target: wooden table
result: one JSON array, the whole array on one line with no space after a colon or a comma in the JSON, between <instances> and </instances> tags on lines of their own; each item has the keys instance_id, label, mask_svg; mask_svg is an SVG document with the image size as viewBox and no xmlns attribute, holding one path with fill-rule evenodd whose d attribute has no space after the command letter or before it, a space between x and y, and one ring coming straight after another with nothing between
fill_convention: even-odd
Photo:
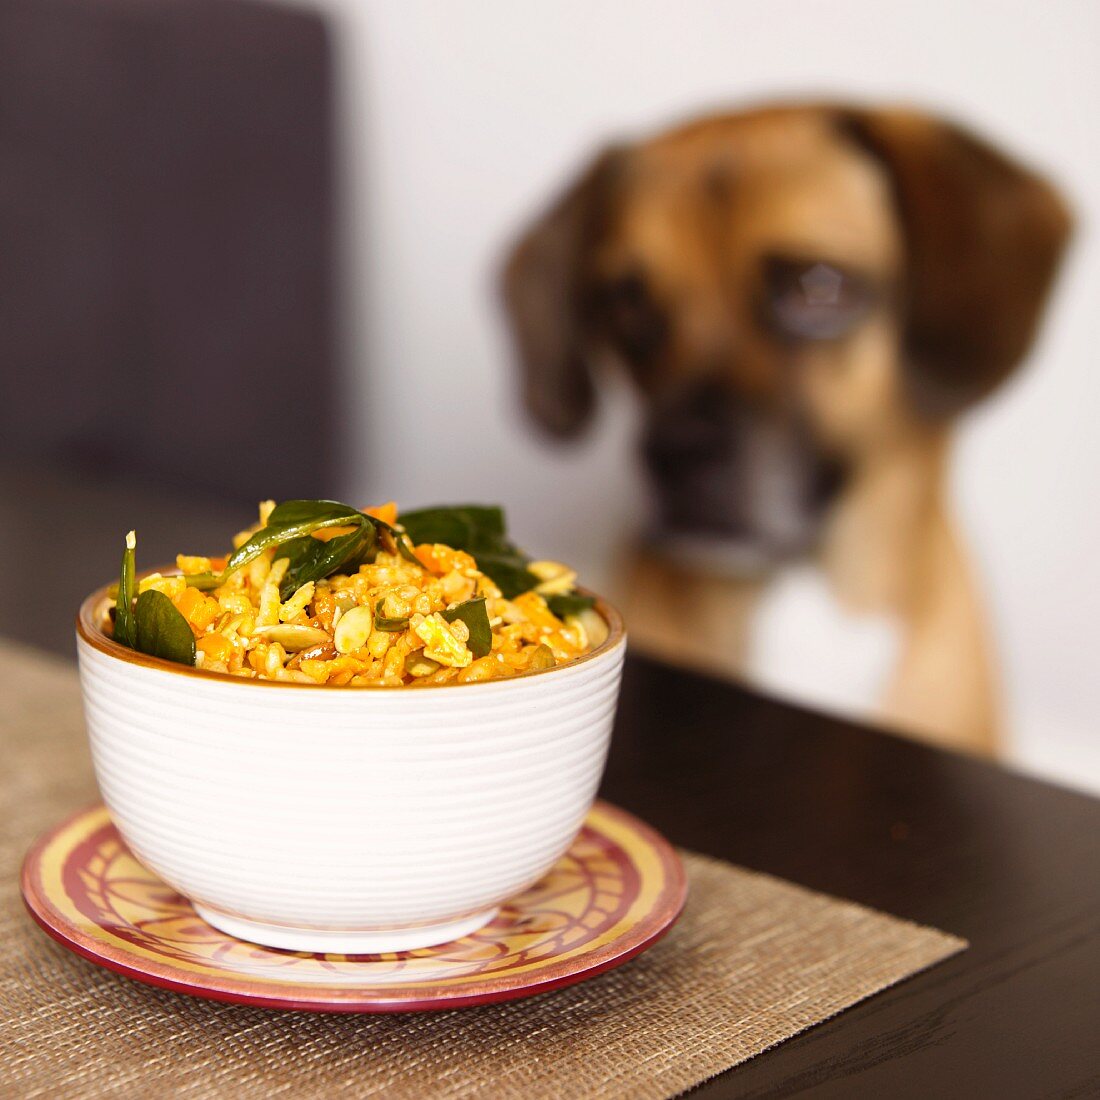
<instances>
[{"instance_id":1,"label":"wooden table","mask_svg":"<svg viewBox=\"0 0 1100 1100\"><path fill-rule=\"evenodd\" d=\"M1100 1094L1100 802L976 762L781 704L733 686L634 658L629 663L604 794L654 823L677 843L967 937L971 949L713 1081L698 1092L710 1096L784 1096L808 1089L820 1095L888 1097L1074 1097ZM97 485L69 477L0 465L0 510L37 521L9 525L0 541L0 562L37 596L37 614L28 619L17 599L0 608L0 633L71 656L73 612L81 597L113 570L122 534L133 525L141 531L142 561L170 560L182 528L192 549L219 545L226 533L249 521L253 509L165 495L146 488ZM78 554L66 539L42 540L37 534L57 516L70 517L81 535Z\"/></svg>"},{"instance_id":2,"label":"wooden table","mask_svg":"<svg viewBox=\"0 0 1100 1100\"><path fill-rule=\"evenodd\" d=\"M967 937L971 949L716 1079L692 1094L719 1097L779 1097L809 1092L826 1097L1080 1097L1100 1095L1100 802L981 763L811 713L727 684L634 658L628 664L619 718L603 794L645 817L679 844Z\"/></svg>"},{"instance_id":3,"label":"wooden table","mask_svg":"<svg viewBox=\"0 0 1100 1100\"><path fill-rule=\"evenodd\" d=\"M720 682L631 659L604 794L653 822L677 843L967 937L970 950L698 1089L707 1096L785 1096L807 1089L821 1095L889 1097L1023 1097L1100 1095L1100 801L779 703ZM251 509L188 501L0 468L0 497L11 515L29 514L41 522L13 524L0 541L0 562L19 573L25 590L38 593L37 614L28 620L17 600L0 613L0 633L71 656L73 611L83 594L100 583L116 561L121 535L131 525L141 529L144 562L169 559L182 525L192 547L210 546L251 516ZM34 533L57 514L79 521L80 553L64 540L41 540Z\"/></svg>"}]
</instances>

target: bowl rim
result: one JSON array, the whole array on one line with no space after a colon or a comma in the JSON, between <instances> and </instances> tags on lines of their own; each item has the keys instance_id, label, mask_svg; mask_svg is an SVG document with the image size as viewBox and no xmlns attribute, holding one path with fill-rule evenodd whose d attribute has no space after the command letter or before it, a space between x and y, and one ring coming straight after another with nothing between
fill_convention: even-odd
<instances>
[{"instance_id":1,"label":"bowl rim","mask_svg":"<svg viewBox=\"0 0 1100 1100\"><path fill-rule=\"evenodd\" d=\"M74 620L78 638L100 653L128 664L197 679L202 682L290 689L358 692L368 694L384 691L417 695L424 691L494 689L519 681L561 673L607 655L626 644L626 632L621 614L602 597L588 589L577 587L579 593L596 597L595 608L609 626L608 637L596 648L563 664L547 669L529 670L507 677L468 683L450 683L426 685L411 691L412 685L386 685L364 686L317 684L243 677L217 671L197 668L139 652L108 637L96 623L95 610L107 599L111 584L106 584L94 591L82 601ZM179 575L179 569L165 568L144 570L136 579L158 573L163 576Z\"/></svg>"}]
</instances>

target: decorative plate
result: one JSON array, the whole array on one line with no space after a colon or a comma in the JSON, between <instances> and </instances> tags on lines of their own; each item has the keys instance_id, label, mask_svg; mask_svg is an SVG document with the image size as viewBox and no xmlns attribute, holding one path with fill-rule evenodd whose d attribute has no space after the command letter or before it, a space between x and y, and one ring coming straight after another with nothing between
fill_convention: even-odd
<instances>
[{"instance_id":1,"label":"decorative plate","mask_svg":"<svg viewBox=\"0 0 1100 1100\"><path fill-rule=\"evenodd\" d=\"M495 919L474 934L438 947L380 955L306 954L262 947L235 939L202 922L189 902L136 862L101 805L84 811L40 837L24 859L22 894L33 917L54 939L93 962L152 985L215 1000L273 1008L335 1012L393 1012L454 1008L529 996L577 982L629 960L658 940L678 919L687 889L679 859L666 840L638 819L608 803L597 802L571 848L544 879L503 906Z\"/></svg>"}]
</instances>

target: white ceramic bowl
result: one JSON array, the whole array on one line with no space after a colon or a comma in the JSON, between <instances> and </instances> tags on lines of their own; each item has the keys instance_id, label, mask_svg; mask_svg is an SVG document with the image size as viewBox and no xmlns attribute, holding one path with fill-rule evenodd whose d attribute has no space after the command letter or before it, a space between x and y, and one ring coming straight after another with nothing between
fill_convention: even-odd
<instances>
[{"instance_id":1,"label":"white ceramic bowl","mask_svg":"<svg viewBox=\"0 0 1100 1100\"><path fill-rule=\"evenodd\" d=\"M138 859L191 902L208 922L242 939L293 950L363 953L404 950L449 941L486 924L503 901L538 880L566 852L591 806L604 765L626 650L620 616L603 602L597 605L611 629L602 646L565 666L499 681L420 688L341 688L243 679L191 669L131 651L104 635L93 616L106 595L103 589L84 602L77 619L79 662L86 718L99 787L116 826Z\"/></svg>"}]
</instances>

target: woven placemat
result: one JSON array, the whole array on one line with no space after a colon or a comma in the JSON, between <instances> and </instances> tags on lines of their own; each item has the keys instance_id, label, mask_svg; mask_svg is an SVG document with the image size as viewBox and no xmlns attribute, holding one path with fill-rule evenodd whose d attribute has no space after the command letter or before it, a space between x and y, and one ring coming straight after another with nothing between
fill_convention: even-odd
<instances>
[{"instance_id":1,"label":"woven placemat","mask_svg":"<svg viewBox=\"0 0 1100 1100\"><path fill-rule=\"evenodd\" d=\"M268 1011L207 1002L143 986L78 959L45 936L24 913L18 892L18 864L34 835L95 796L82 728L75 674L69 665L0 643L0 754L0 1095L26 1097L332 1097L671 1097L966 947L957 938L692 853L682 852L691 890L687 911L672 933L643 957L586 983L524 1001L442 1013L376 1017L342 1017Z\"/></svg>"}]
</instances>

